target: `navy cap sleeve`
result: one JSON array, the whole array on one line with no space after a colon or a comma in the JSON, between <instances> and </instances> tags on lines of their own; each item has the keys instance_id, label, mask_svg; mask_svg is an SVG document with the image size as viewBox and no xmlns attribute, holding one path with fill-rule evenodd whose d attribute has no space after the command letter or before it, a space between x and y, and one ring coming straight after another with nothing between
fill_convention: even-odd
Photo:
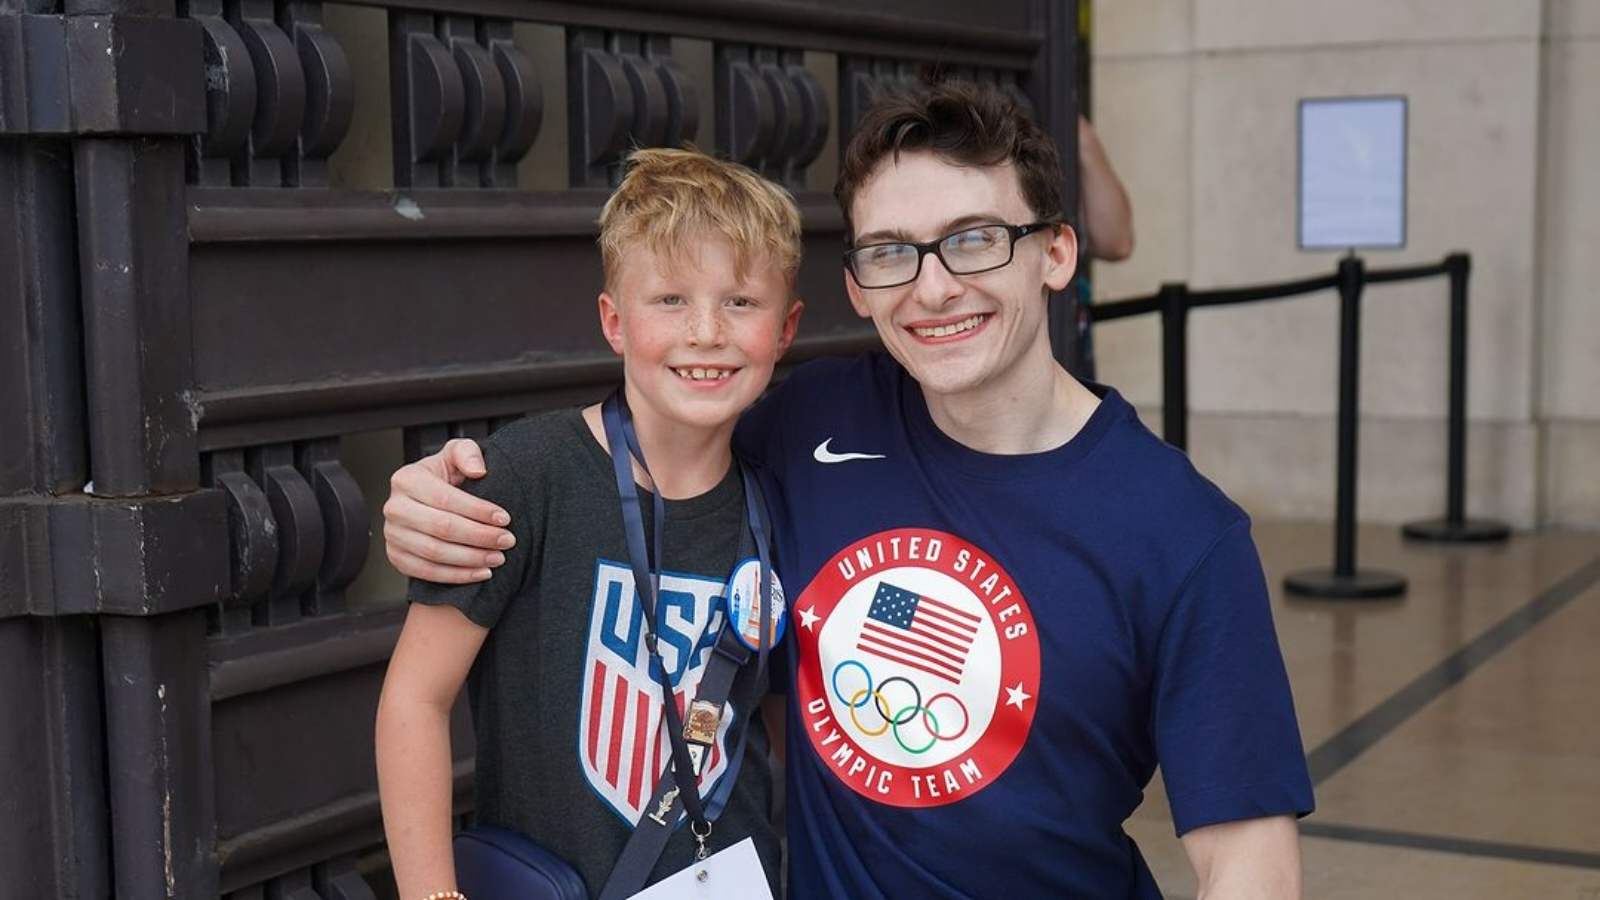
<instances>
[{"instance_id":1,"label":"navy cap sleeve","mask_svg":"<svg viewBox=\"0 0 1600 900\"><path fill-rule=\"evenodd\" d=\"M1153 726L1158 755L1178 835L1210 824L1285 814L1305 815L1313 809L1312 791L1286 673L1274 629L1265 581L1246 518L1225 530L1188 577L1162 629L1155 672Z\"/></svg>"}]
</instances>

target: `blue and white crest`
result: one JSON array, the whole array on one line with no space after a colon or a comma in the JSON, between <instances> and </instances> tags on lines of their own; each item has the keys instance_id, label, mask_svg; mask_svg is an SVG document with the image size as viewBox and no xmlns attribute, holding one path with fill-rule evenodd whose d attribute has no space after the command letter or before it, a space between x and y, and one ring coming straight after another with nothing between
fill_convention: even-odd
<instances>
[{"instance_id":1,"label":"blue and white crest","mask_svg":"<svg viewBox=\"0 0 1600 900\"><path fill-rule=\"evenodd\" d=\"M630 826L638 821L671 755L662 712L660 686L650 673L644 640L645 622L629 565L602 559L596 566L581 697L578 749L583 771L591 788ZM687 700L693 699L725 619L724 583L695 575L661 574L657 616L659 651L681 713ZM722 718L716 740L700 778L703 795L727 769L727 733L735 712L731 703Z\"/></svg>"}]
</instances>

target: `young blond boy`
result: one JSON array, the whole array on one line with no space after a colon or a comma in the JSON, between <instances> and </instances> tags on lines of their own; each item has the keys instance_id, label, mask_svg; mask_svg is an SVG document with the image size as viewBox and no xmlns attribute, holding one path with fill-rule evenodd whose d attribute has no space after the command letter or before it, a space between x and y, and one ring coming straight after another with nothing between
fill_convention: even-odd
<instances>
[{"instance_id":1,"label":"young blond boy","mask_svg":"<svg viewBox=\"0 0 1600 900\"><path fill-rule=\"evenodd\" d=\"M476 819L523 832L575 866L593 895L600 890L668 763L660 691L648 668L616 487L598 405L534 416L505 427L482 443L489 474L471 484L472 494L509 512L513 538L497 578L467 586L412 582L412 604L385 680L377 721L378 770L387 839L402 900L457 888L451 849L451 756L448 716L464 682L469 686L476 738ZM723 621L722 589L742 553L746 506L729 444L738 415L758 398L795 333L802 306L793 294L800 253L799 213L785 191L744 168L693 151L655 149L634 152L628 173L599 216L605 288L597 300L602 333L624 362L624 392L654 484L635 463L635 479L666 500L657 624L660 654L677 692L691 699ZM752 836L775 894L778 888L778 842L770 824L769 740L759 716L749 716L749 746L711 840L712 851ZM725 722L756 710L766 689L749 664L735 678ZM733 732L725 725L700 776L703 795L730 771ZM688 829L679 829L657 864L652 881L687 865L695 850ZM424 554L432 548L398 546L390 554Z\"/></svg>"}]
</instances>

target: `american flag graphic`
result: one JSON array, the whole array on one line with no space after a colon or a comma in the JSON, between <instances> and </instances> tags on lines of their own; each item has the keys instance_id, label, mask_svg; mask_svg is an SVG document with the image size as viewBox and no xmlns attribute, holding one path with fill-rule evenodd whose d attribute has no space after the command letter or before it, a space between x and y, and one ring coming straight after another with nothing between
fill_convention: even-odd
<instances>
[{"instance_id":1,"label":"american flag graphic","mask_svg":"<svg viewBox=\"0 0 1600 900\"><path fill-rule=\"evenodd\" d=\"M641 686L624 672L612 670L597 660L590 674L592 681L587 699L586 732L582 737L584 757L589 769L600 776L630 812L642 811L671 755L659 689L656 685ZM720 774L723 734L719 733L717 743L713 745L700 779L703 789L712 773ZM685 706L684 690L674 691L674 699L681 719ZM732 717L725 716L721 732Z\"/></svg>"},{"instance_id":2,"label":"american flag graphic","mask_svg":"<svg viewBox=\"0 0 1600 900\"><path fill-rule=\"evenodd\" d=\"M893 661L958 684L980 622L979 618L952 605L884 582L880 582L858 639L857 649Z\"/></svg>"}]
</instances>

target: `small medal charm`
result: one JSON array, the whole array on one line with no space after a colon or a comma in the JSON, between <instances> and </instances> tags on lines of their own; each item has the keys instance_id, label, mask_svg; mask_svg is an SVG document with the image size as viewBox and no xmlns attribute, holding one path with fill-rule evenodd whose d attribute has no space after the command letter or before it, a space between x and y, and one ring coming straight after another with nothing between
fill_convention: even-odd
<instances>
[{"instance_id":1,"label":"small medal charm","mask_svg":"<svg viewBox=\"0 0 1600 900\"><path fill-rule=\"evenodd\" d=\"M656 810L649 815L650 819L663 826L668 824L664 817L671 811L679 793L679 788L673 788L663 794Z\"/></svg>"},{"instance_id":2,"label":"small medal charm","mask_svg":"<svg viewBox=\"0 0 1600 900\"><path fill-rule=\"evenodd\" d=\"M684 722L683 737L690 742L709 745L715 742L722 712L722 705L696 699L689 706Z\"/></svg>"}]
</instances>

